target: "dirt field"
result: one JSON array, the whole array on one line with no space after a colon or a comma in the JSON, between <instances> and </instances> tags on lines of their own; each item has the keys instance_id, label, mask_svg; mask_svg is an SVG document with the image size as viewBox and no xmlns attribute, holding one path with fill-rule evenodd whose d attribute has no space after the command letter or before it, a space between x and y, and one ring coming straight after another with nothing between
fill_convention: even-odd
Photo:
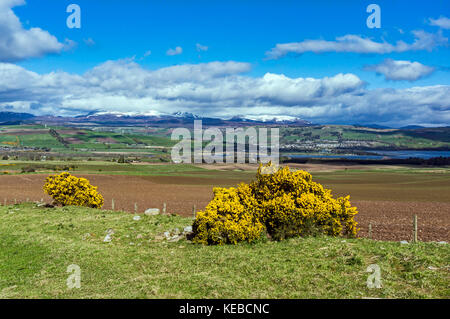
<instances>
[{"instance_id":1,"label":"dirt field","mask_svg":"<svg viewBox=\"0 0 450 319\"><path fill-rule=\"evenodd\" d=\"M373 239L386 240L412 240L412 216L417 213L419 224L419 239L425 241L450 241L450 178L440 175L437 179L433 176L416 176L422 174L375 174L342 176L338 174L318 175L315 179L333 190L336 195L351 194L352 204L358 207L359 212L357 220L361 229L360 236L367 237L368 223L372 223ZM167 212L192 217L193 204L199 210L203 209L212 197L212 186L235 186L242 179L236 171L231 174L232 178L228 178L221 172L215 176L211 171L211 177L169 176L132 176L110 175L85 175L93 184L98 186L105 199L105 209L111 209L111 199L115 199L115 209L134 212L134 203L137 203L139 213L148 208L162 208L164 202L167 203ZM46 202L51 202L50 198L43 193L42 188L45 175L0 175L0 204L6 199L9 204L14 203L14 198L18 201L32 200L37 201L43 198Z\"/></svg>"}]
</instances>

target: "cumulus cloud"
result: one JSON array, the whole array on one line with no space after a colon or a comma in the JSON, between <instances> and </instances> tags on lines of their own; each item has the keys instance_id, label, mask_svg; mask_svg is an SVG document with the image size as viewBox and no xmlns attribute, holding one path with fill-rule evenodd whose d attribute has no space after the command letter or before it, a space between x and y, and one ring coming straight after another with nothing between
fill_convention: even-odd
<instances>
[{"instance_id":1,"label":"cumulus cloud","mask_svg":"<svg viewBox=\"0 0 450 319\"><path fill-rule=\"evenodd\" d=\"M86 45L90 47L95 45L96 44L94 40L91 38L87 38L89 39L85 39L83 40Z\"/></svg>"},{"instance_id":2,"label":"cumulus cloud","mask_svg":"<svg viewBox=\"0 0 450 319\"><path fill-rule=\"evenodd\" d=\"M171 56L178 55L182 53L183 51L182 47L178 46L174 49L171 49L171 48L166 51L166 55Z\"/></svg>"},{"instance_id":3,"label":"cumulus cloud","mask_svg":"<svg viewBox=\"0 0 450 319\"><path fill-rule=\"evenodd\" d=\"M370 53L381 54L419 50L431 50L437 46L443 45L448 43L448 39L443 36L441 31L435 34L426 32L422 30L417 30L412 32L414 36L414 41L409 44L403 41L397 41L394 45L385 41L381 42L377 42L367 38L356 35L346 35L341 37L337 37L335 41L319 40L307 40L300 42L295 42L279 44L266 53L267 59L278 59L291 53L300 54L307 52L321 53L328 52L348 52L369 54Z\"/></svg>"},{"instance_id":4,"label":"cumulus cloud","mask_svg":"<svg viewBox=\"0 0 450 319\"><path fill-rule=\"evenodd\" d=\"M199 52L203 51L207 51L208 50L208 46L200 45L202 44L197 43L196 46L196 50Z\"/></svg>"},{"instance_id":5,"label":"cumulus cloud","mask_svg":"<svg viewBox=\"0 0 450 319\"><path fill-rule=\"evenodd\" d=\"M418 62L405 61L399 60L385 59L382 63L368 66L364 69L374 71L378 74L383 74L387 80L401 81L399 80L415 81L428 75L435 71L435 68L424 65Z\"/></svg>"},{"instance_id":6,"label":"cumulus cloud","mask_svg":"<svg viewBox=\"0 0 450 319\"><path fill-rule=\"evenodd\" d=\"M13 64L0 63L0 107L13 106L15 111L43 114L76 115L94 110L101 110L111 112L135 112L145 114L167 114L177 111L185 111L207 116L229 118L239 114L251 117L300 117L313 122L322 123L371 123L376 122L387 125L420 124L448 124L450 120L450 85L431 86L402 89L381 89L369 90L358 76L349 73L320 78L292 78L282 74L268 73L261 77L252 77L244 74L250 70L250 64L233 61L178 65L152 70L144 68L131 59L103 63L81 75L59 72L39 74Z\"/></svg>"},{"instance_id":7,"label":"cumulus cloud","mask_svg":"<svg viewBox=\"0 0 450 319\"><path fill-rule=\"evenodd\" d=\"M430 18L429 20L429 24L433 26L437 26L443 29L450 29L450 19L446 17L442 16L440 18L436 19Z\"/></svg>"},{"instance_id":8,"label":"cumulus cloud","mask_svg":"<svg viewBox=\"0 0 450 319\"><path fill-rule=\"evenodd\" d=\"M34 57L38 57L50 53L57 53L64 49L65 45L59 42L56 37L52 35L48 32L39 28L24 29L20 21L11 8L16 6L25 4L25 0L2 0L0 3L0 62L12 62ZM68 49L74 44L73 41L67 40Z\"/></svg>"}]
</instances>

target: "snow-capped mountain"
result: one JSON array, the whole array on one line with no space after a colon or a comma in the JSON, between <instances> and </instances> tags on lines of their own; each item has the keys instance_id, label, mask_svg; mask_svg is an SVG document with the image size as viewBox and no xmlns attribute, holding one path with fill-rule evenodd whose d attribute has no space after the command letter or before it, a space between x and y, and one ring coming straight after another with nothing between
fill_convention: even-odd
<instances>
[{"instance_id":1,"label":"snow-capped mountain","mask_svg":"<svg viewBox=\"0 0 450 319\"><path fill-rule=\"evenodd\" d=\"M269 126L284 125L301 126L312 124L299 118L284 116L236 116L229 119L225 119L210 117L204 117L187 112L177 112L170 114L160 114L156 112L149 112L144 114L131 112L116 112L94 111L86 114L72 117L54 116L55 115L36 116L29 114L23 117L20 113L3 112L2 122L7 122L11 120L18 121L25 123L36 123L62 125L77 125L132 126L180 127L188 127L194 124L194 120L202 120L203 126L211 126L228 127L239 126L262 125Z\"/></svg>"}]
</instances>

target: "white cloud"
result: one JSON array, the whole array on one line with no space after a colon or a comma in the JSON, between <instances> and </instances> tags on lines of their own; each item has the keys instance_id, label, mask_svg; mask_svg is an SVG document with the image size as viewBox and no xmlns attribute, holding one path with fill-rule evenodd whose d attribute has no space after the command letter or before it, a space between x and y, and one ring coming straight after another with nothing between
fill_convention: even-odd
<instances>
[{"instance_id":1,"label":"white cloud","mask_svg":"<svg viewBox=\"0 0 450 319\"><path fill-rule=\"evenodd\" d=\"M149 50L144 53L144 57L147 57L151 55L153 53L151 52L153 51Z\"/></svg>"},{"instance_id":2,"label":"white cloud","mask_svg":"<svg viewBox=\"0 0 450 319\"><path fill-rule=\"evenodd\" d=\"M429 24L433 26L437 26L443 29L450 29L450 19L446 17L442 16L440 18L436 19L430 18L429 20Z\"/></svg>"},{"instance_id":3,"label":"white cloud","mask_svg":"<svg viewBox=\"0 0 450 319\"><path fill-rule=\"evenodd\" d=\"M57 40L57 38L46 31L39 28L24 29L19 19L14 13L11 8L16 6L25 4L25 0L2 0L0 3L0 62L10 62L17 61L33 57L38 57L50 53L57 53L64 49L65 45ZM73 41L67 44L73 45Z\"/></svg>"},{"instance_id":4,"label":"white cloud","mask_svg":"<svg viewBox=\"0 0 450 319\"><path fill-rule=\"evenodd\" d=\"M66 38L64 42L63 50L66 51L71 51L75 49L78 45L78 43L72 40Z\"/></svg>"},{"instance_id":5,"label":"white cloud","mask_svg":"<svg viewBox=\"0 0 450 319\"><path fill-rule=\"evenodd\" d=\"M83 40L86 45L90 47L95 45L96 44L94 40L91 38L87 38L89 39L85 39Z\"/></svg>"},{"instance_id":6,"label":"white cloud","mask_svg":"<svg viewBox=\"0 0 450 319\"><path fill-rule=\"evenodd\" d=\"M341 37L337 37L335 41L319 40L306 40L301 42L297 42L278 44L268 52L266 52L266 56L270 59L278 59L290 53L299 54L307 52L321 53L328 52L342 52L365 53L370 53L383 54L395 52L401 52L417 50L432 50L434 47L448 43L448 39L442 36L442 31L435 34L426 32L422 30L412 31L414 38L414 42L410 44L398 40L394 45L387 42L377 42L370 39L362 37L358 35L346 35Z\"/></svg>"},{"instance_id":7,"label":"white cloud","mask_svg":"<svg viewBox=\"0 0 450 319\"><path fill-rule=\"evenodd\" d=\"M196 50L199 52L203 51L207 51L208 50L208 46L200 45L202 44L197 43L196 46Z\"/></svg>"},{"instance_id":8,"label":"white cloud","mask_svg":"<svg viewBox=\"0 0 450 319\"><path fill-rule=\"evenodd\" d=\"M450 86L443 85L439 86L416 87L405 89L382 89L368 90L361 79L353 74L342 74L321 78L293 78L280 74L268 73L261 77L252 77L242 74L250 70L250 64L235 61L180 65L153 70L145 69L131 59L106 62L81 75L58 72L38 74L16 65L0 62L0 108L14 106L14 110L39 114L75 115L95 110L102 110L112 112L134 112L150 114L167 114L177 111L194 113L204 116L229 118L238 114L268 118L279 117L300 117L313 122L324 123L376 123L388 125L397 124L448 124L450 120ZM39 108L31 109L32 105L39 105Z\"/></svg>"},{"instance_id":9,"label":"white cloud","mask_svg":"<svg viewBox=\"0 0 450 319\"><path fill-rule=\"evenodd\" d=\"M175 49L171 49L171 48L166 51L166 55L171 56L178 55L182 53L183 51L183 49L179 46L178 45Z\"/></svg>"},{"instance_id":10,"label":"white cloud","mask_svg":"<svg viewBox=\"0 0 450 319\"><path fill-rule=\"evenodd\" d=\"M428 75L434 72L435 68L424 65L418 62L405 61L399 60L385 59L382 63L374 65L367 66L365 70L371 70L376 72L376 73L384 75L387 80L401 81L399 80L415 81Z\"/></svg>"}]
</instances>

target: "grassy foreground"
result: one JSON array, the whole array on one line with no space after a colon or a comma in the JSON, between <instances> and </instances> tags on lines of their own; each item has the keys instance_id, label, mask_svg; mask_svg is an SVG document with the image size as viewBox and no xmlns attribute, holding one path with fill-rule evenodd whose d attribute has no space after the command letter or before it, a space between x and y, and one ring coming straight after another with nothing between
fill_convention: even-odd
<instances>
[{"instance_id":1,"label":"grassy foreground","mask_svg":"<svg viewBox=\"0 0 450 319\"><path fill-rule=\"evenodd\" d=\"M450 298L450 250L448 244L424 243L402 245L396 242L380 242L363 239L350 239L324 237L298 238L280 242L262 242L251 245L245 244L234 246L209 247L192 244L185 240L172 243L154 238L159 234L177 227L181 229L191 224L192 220L176 216L141 216L140 221L133 220L133 214L72 207L58 208L40 208L30 203L0 207L0 298L364 298L371 297L394 298ZM381 270L382 289L369 289L366 285L368 274L365 269L371 264L378 264ZM81 289L69 289L65 283L68 277L67 266L75 264L81 268ZM112 241L108 243L103 241L108 229L113 229Z\"/></svg>"}]
</instances>

